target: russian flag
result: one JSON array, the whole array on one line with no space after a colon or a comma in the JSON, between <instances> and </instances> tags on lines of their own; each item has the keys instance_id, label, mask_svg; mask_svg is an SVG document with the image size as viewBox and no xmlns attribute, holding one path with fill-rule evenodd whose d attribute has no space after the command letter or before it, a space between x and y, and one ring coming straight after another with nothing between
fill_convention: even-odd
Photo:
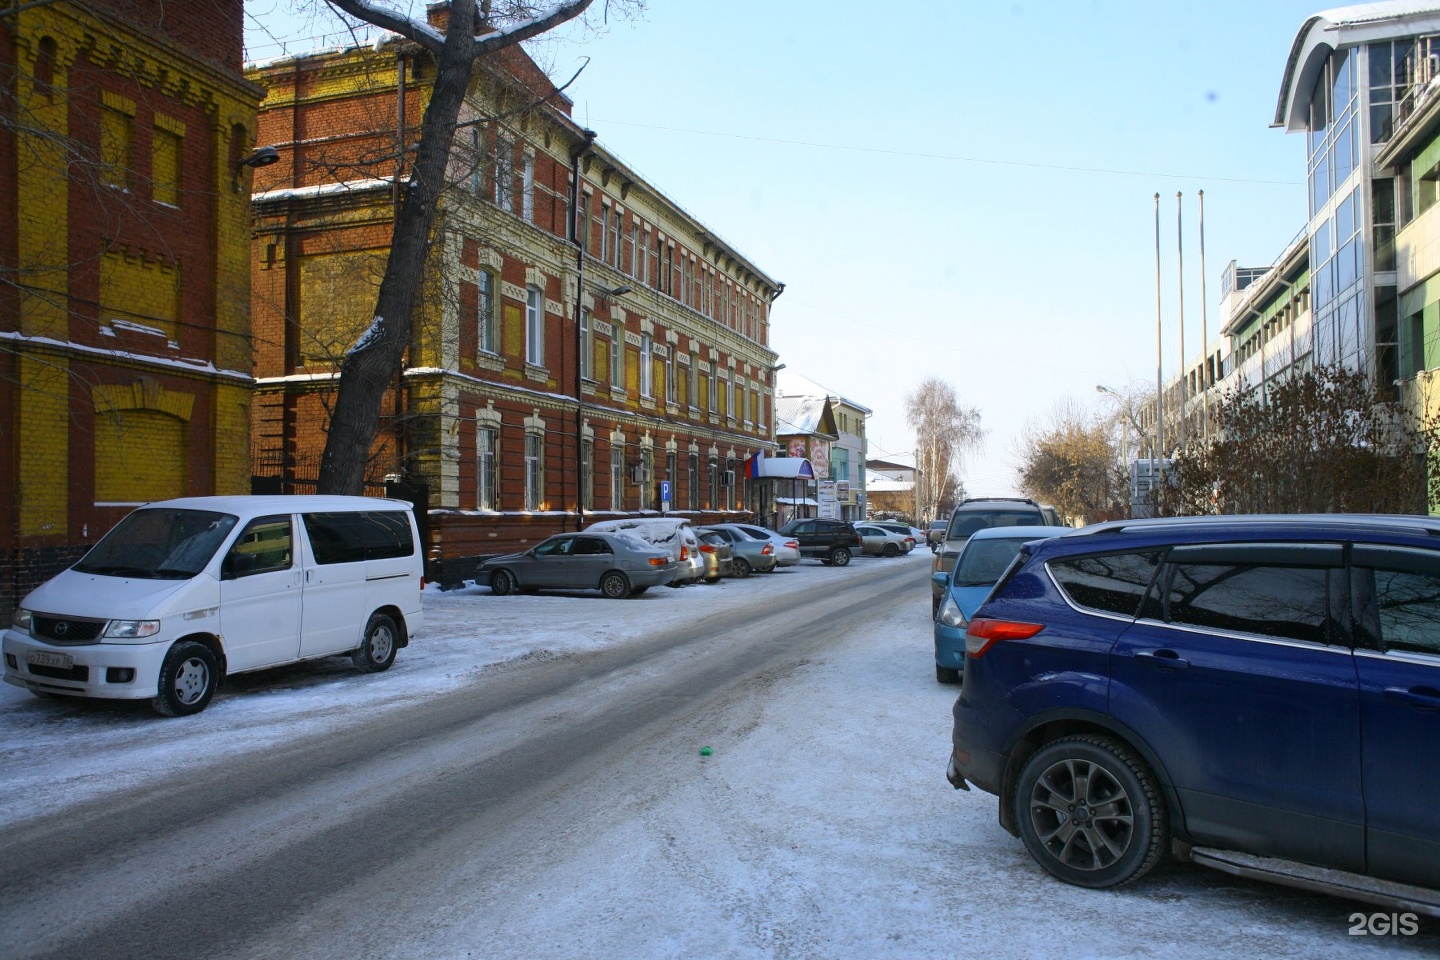
<instances>
[{"instance_id":1,"label":"russian flag","mask_svg":"<svg viewBox=\"0 0 1440 960\"><path fill-rule=\"evenodd\" d=\"M750 479L754 479L761 476L761 462L764 460L763 451L758 451L746 460L745 471L746 478Z\"/></svg>"}]
</instances>

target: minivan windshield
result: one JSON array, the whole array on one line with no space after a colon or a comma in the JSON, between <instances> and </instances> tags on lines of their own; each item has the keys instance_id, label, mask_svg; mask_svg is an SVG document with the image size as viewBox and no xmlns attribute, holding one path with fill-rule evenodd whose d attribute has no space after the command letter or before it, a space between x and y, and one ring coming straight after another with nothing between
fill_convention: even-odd
<instances>
[{"instance_id":1,"label":"minivan windshield","mask_svg":"<svg viewBox=\"0 0 1440 960\"><path fill-rule=\"evenodd\" d=\"M216 512L182 509L139 509L129 514L96 544L72 569L80 573L144 579L177 580L189 579L204 569L239 520L237 516Z\"/></svg>"}]
</instances>

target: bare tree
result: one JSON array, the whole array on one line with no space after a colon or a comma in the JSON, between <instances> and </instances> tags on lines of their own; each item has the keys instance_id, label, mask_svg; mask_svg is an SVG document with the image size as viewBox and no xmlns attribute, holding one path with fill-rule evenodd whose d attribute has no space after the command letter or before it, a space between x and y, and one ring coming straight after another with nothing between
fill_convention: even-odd
<instances>
[{"instance_id":1,"label":"bare tree","mask_svg":"<svg viewBox=\"0 0 1440 960\"><path fill-rule=\"evenodd\" d=\"M963 454L975 448L984 436L979 409L961 406L953 386L935 377L929 377L906 397L906 419L916 434L917 498L918 523L922 517L936 518L957 500L962 489L959 477Z\"/></svg>"},{"instance_id":2,"label":"bare tree","mask_svg":"<svg viewBox=\"0 0 1440 960\"><path fill-rule=\"evenodd\" d=\"M411 339L412 321L461 108L477 58L542 34L583 14L594 0L569 0L541 4L512 0L450 0L448 23L443 34L423 20L412 19L379 0L328 0L332 5L359 20L392 31L416 43L435 58L436 72L409 175L401 190L386 267L380 285L372 323L344 356L327 440L322 457L318 488L321 493L361 493L366 464L377 428L381 402L401 364Z\"/></svg>"},{"instance_id":3,"label":"bare tree","mask_svg":"<svg viewBox=\"0 0 1440 960\"><path fill-rule=\"evenodd\" d=\"M1124 515L1120 472L1117 466L1117 448L1111 443L1109 423L1094 420L1071 399L1058 403L1048 424L1028 427L1022 436L1021 463L1017 470L1020 488L1030 497L1053 504L1065 517L1082 518L1087 522Z\"/></svg>"},{"instance_id":4,"label":"bare tree","mask_svg":"<svg viewBox=\"0 0 1440 960\"><path fill-rule=\"evenodd\" d=\"M1208 443L1191 442L1175 457L1170 482L1160 488L1159 512L1167 514L1310 513L1348 512L1423 513L1440 492L1440 429L1434 417L1417 423L1399 404L1386 398L1361 373L1329 366L1287 377L1261 390L1233 390L1223 397L1216 412L1219 436Z\"/></svg>"}]
</instances>

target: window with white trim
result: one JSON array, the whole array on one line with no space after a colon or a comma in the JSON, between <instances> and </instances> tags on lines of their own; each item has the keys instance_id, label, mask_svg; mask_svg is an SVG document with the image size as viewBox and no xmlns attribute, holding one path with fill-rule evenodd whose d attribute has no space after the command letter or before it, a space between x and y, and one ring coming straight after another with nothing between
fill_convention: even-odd
<instances>
[{"instance_id":1,"label":"window with white trim","mask_svg":"<svg viewBox=\"0 0 1440 960\"><path fill-rule=\"evenodd\" d=\"M524 466L525 494L525 509L531 511L542 509L544 498L544 465L543 461L544 443L544 434L532 430L526 432L525 439Z\"/></svg>"},{"instance_id":2,"label":"window with white trim","mask_svg":"<svg viewBox=\"0 0 1440 960\"><path fill-rule=\"evenodd\" d=\"M642 334L639 357L639 376L640 394L644 397L652 397L653 391L652 341L651 334Z\"/></svg>"},{"instance_id":3,"label":"window with white trim","mask_svg":"<svg viewBox=\"0 0 1440 960\"><path fill-rule=\"evenodd\" d=\"M580 482L582 507L585 510L592 510L594 501L593 493L595 460L594 441L586 438L582 443L582 457L580 466L581 474Z\"/></svg>"},{"instance_id":4,"label":"window with white trim","mask_svg":"<svg viewBox=\"0 0 1440 960\"><path fill-rule=\"evenodd\" d=\"M653 476L653 450L648 447L641 447L641 481L639 485L639 510L647 510L652 508L652 493L654 489Z\"/></svg>"},{"instance_id":5,"label":"window with white trim","mask_svg":"<svg viewBox=\"0 0 1440 960\"><path fill-rule=\"evenodd\" d=\"M523 220L534 222L535 165L535 158L533 153L527 151L522 158L522 190L521 199Z\"/></svg>"},{"instance_id":6,"label":"window with white trim","mask_svg":"<svg viewBox=\"0 0 1440 960\"><path fill-rule=\"evenodd\" d=\"M496 290L498 285L496 275L490 269L482 267L477 271L477 343L479 351L493 354L497 352L495 313Z\"/></svg>"},{"instance_id":7,"label":"window with white trim","mask_svg":"<svg viewBox=\"0 0 1440 960\"><path fill-rule=\"evenodd\" d=\"M579 360L581 377L587 380L592 378L593 340L592 317L589 308L582 307L580 313L580 355Z\"/></svg>"},{"instance_id":8,"label":"window with white trim","mask_svg":"<svg viewBox=\"0 0 1440 960\"><path fill-rule=\"evenodd\" d=\"M527 287L526 302L526 362L535 366L544 366L544 292L534 285Z\"/></svg>"},{"instance_id":9,"label":"window with white trim","mask_svg":"<svg viewBox=\"0 0 1440 960\"><path fill-rule=\"evenodd\" d=\"M614 324L612 336L610 342L610 363L611 385L615 388L624 388L624 362L623 328L618 324Z\"/></svg>"},{"instance_id":10,"label":"window with white trim","mask_svg":"<svg viewBox=\"0 0 1440 960\"><path fill-rule=\"evenodd\" d=\"M495 181L495 203L508 212L514 212L514 182L513 163L514 147L513 142L505 138L497 138L494 173Z\"/></svg>"},{"instance_id":11,"label":"window with white trim","mask_svg":"<svg viewBox=\"0 0 1440 960\"><path fill-rule=\"evenodd\" d=\"M498 431L494 426L479 426L476 432L476 446L477 508L483 510L498 510L497 495Z\"/></svg>"},{"instance_id":12,"label":"window with white trim","mask_svg":"<svg viewBox=\"0 0 1440 960\"><path fill-rule=\"evenodd\" d=\"M611 480L610 501L610 508L615 511L621 511L625 510L624 501L624 459L625 449L622 443L612 443L611 450L610 473Z\"/></svg>"}]
</instances>

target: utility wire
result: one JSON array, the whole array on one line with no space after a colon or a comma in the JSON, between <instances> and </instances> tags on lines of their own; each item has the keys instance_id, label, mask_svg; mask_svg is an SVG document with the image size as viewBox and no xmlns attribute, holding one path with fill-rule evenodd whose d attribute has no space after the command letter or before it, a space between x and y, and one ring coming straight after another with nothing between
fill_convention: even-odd
<instances>
[{"instance_id":1,"label":"utility wire","mask_svg":"<svg viewBox=\"0 0 1440 960\"><path fill-rule=\"evenodd\" d=\"M606 124L704 136L786 145L946 161L1072 172L1095 173L1120 176L1288 186L1300 186L1299 181L1183 174L1055 164L944 154L937 154L863 146L797 140L666 126L596 118L594 124Z\"/></svg>"}]
</instances>

